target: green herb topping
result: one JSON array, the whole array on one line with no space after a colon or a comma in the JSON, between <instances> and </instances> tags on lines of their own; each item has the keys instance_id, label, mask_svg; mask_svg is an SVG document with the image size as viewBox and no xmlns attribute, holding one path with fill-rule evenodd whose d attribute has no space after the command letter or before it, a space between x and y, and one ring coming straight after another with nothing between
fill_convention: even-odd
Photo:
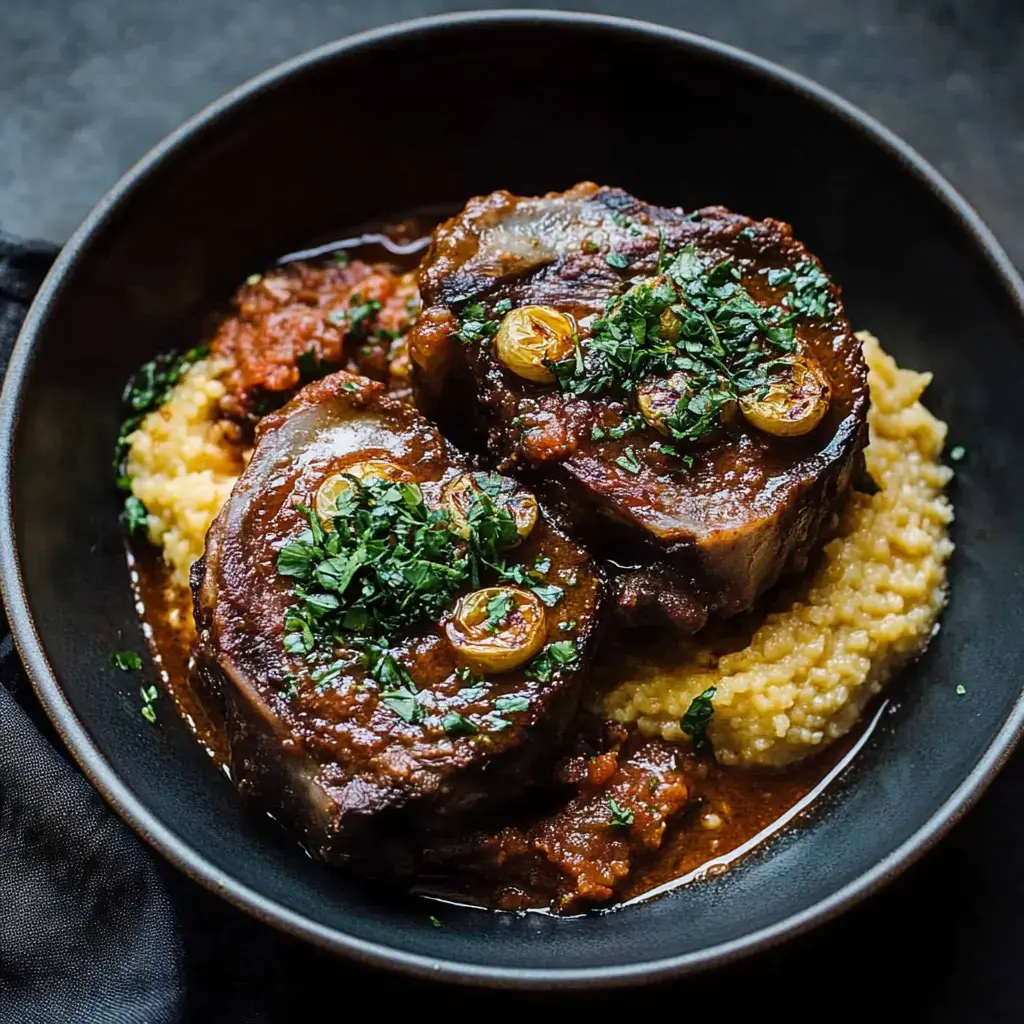
<instances>
[{"instance_id":1,"label":"green herb topping","mask_svg":"<svg viewBox=\"0 0 1024 1024\"><path fill-rule=\"evenodd\" d=\"M491 633L497 632L501 626L505 624L513 609L513 601L507 590L500 590L496 596L487 602L487 617L483 626Z\"/></svg>"},{"instance_id":2,"label":"green herb topping","mask_svg":"<svg viewBox=\"0 0 1024 1024\"><path fill-rule=\"evenodd\" d=\"M141 670L143 663L141 656L136 652L129 650L125 650L112 653L110 659L112 665L121 671L128 672Z\"/></svg>"},{"instance_id":3,"label":"green herb topping","mask_svg":"<svg viewBox=\"0 0 1024 1024\"><path fill-rule=\"evenodd\" d=\"M615 460L616 464L631 474L635 475L639 473L642 468L635 451L633 447L627 447L622 455Z\"/></svg>"},{"instance_id":4,"label":"green herb topping","mask_svg":"<svg viewBox=\"0 0 1024 1024\"><path fill-rule=\"evenodd\" d=\"M528 710L529 706L529 701L526 697L519 695L506 695L497 698L494 705L496 711L504 713L518 713Z\"/></svg>"},{"instance_id":5,"label":"green herb topping","mask_svg":"<svg viewBox=\"0 0 1024 1024\"><path fill-rule=\"evenodd\" d=\"M456 712L448 712L442 719L442 727L447 735L456 736L474 735L479 731L478 727L469 719Z\"/></svg>"},{"instance_id":6,"label":"green herb topping","mask_svg":"<svg viewBox=\"0 0 1024 1024\"><path fill-rule=\"evenodd\" d=\"M125 498L123 506L122 519L125 528L130 535L144 534L148 526L148 514L144 504L140 499L132 494Z\"/></svg>"},{"instance_id":7,"label":"green herb topping","mask_svg":"<svg viewBox=\"0 0 1024 1024\"><path fill-rule=\"evenodd\" d=\"M633 825L634 821L634 812L620 806L614 798L608 798L607 803L610 813L610 824L614 827L626 829Z\"/></svg>"},{"instance_id":8,"label":"green herb topping","mask_svg":"<svg viewBox=\"0 0 1024 1024\"><path fill-rule=\"evenodd\" d=\"M126 414L120 425L115 445L113 464L119 489L131 492L131 480L126 468L127 455L130 447L129 438L141 425L146 415L164 404L172 390L191 366L208 355L209 346L198 346L183 353L162 355L143 364L127 383L122 398ZM127 530L133 534L145 530L147 513L143 502L130 494L125 500L122 519Z\"/></svg>"},{"instance_id":9,"label":"green herb topping","mask_svg":"<svg viewBox=\"0 0 1024 1024\"><path fill-rule=\"evenodd\" d=\"M497 314L497 318L490 318L484 305L477 303L467 305L462 311L460 318L460 326L455 336L459 338L466 343L476 342L493 337L497 332L502 319L512 308L512 302L508 299L501 299L494 305L493 312Z\"/></svg>"},{"instance_id":10,"label":"green herb topping","mask_svg":"<svg viewBox=\"0 0 1024 1024\"><path fill-rule=\"evenodd\" d=\"M836 311L828 278L813 262L806 261L791 270L769 271L769 284L789 288L779 305L761 306L742 285L742 273L730 257L707 268L691 245L670 257L659 254L666 271L609 300L602 317L593 323L591 336L575 355L551 365L560 389L572 395L615 396L635 410L637 388L650 377L668 377L677 371L685 375L687 388L664 423L671 436L678 441L697 441L717 427L726 406L744 396L765 393L780 354L796 351L794 321L801 316L830 319ZM633 412L616 428L593 427L591 436L593 440L621 436L644 425ZM639 471L627 454L627 472Z\"/></svg>"},{"instance_id":11,"label":"green herb topping","mask_svg":"<svg viewBox=\"0 0 1024 1024\"><path fill-rule=\"evenodd\" d=\"M143 718L150 724L155 724L157 716L154 704L159 695L159 691L155 685L148 685L140 688L140 697L142 702L140 712Z\"/></svg>"},{"instance_id":12,"label":"green herb topping","mask_svg":"<svg viewBox=\"0 0 1024 1024\"><path fill-rule=\"evenodd\" d=\"M335 326L344 329L348 336L356 341L365 339L369 335L371 327L381 308L381 302L377 300L364 301L360 293L355 293L349 298L347 307L337 307L328 314L327 320Z\"/></svg>"},{"instance_id":13,"label":"green herb topping","mask_svg":"<svg viewBox=\"0 0 1024 1024\"><path fill-rule=\"evenodd\" d=\"M484 576L530 588L551 607L565 595L562 587L544 582L543 573L550 569L550 559L538 558L534 568L508 564L504 553L520 540L501 477L480 472L467 515L468 541L454 530L447 511L428 508L416 484L350 477L353 486L339 493L331 530L325 530L316 512L303 505L296 506L308 527L277 551L277 573L294 581L294 601L285 612L284 650L301 657L317 690L323 690L345 670L359 663L380 690L380 700L409 724L423 722L428 712L411 676L388 648L390 636L424 621L437 620L462 585L478 587ZM553 644L532 662L549 679L556 665L569 663L576 657L573 643ZM503 590L487 604L487 627L496 632L514 611L511 597ZM481 726L451 711L441 722L449 735L470 735ZM457 676L464 686L460 694L467 701L481 698L487 691L469 669L458 669ZM525 697L499 698L494 711L514 713L526 709ZM510 724L492 713L483 721L488 731L499 731ZM283 691L286 696L298 695L297 678L291 679Z\"/></svg>"},{"instance_id":14,"label":"green herb topping","mask_svg":"<svg viewBox=\"0 0 1024 1024\"><path fill-rule=\"evenodd\" d=\"M710 686L699 695L692 700L680 723L681 730L693 740L694 748L698 753L702 753L710 749L710 742L705 734L714 711L713 698L717 690L716 686Z\"/></svg>"},{"instance_id":15,"label":"green herb topping","mask_svg":"<svg viewBox=\"0 0 1024 1024\"><path fill-rule=\"evenodd\" d=\"M528 679L544 682L548 682L560 667L573 665L579 657L576 645L573 641L566 640L553 643L548 645L531 661L527 664L525 672Z\"/></svg>"}]
</instances>

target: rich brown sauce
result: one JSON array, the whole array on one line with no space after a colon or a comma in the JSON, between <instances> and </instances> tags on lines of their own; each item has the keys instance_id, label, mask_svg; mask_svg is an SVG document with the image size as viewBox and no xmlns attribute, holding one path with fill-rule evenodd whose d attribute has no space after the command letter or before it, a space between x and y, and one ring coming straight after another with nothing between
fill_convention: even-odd
<instances>
[{"instance_id":1,"label":"rich brown sauce","mask_svg":"<svg viewBox=\"0 0 1024 1024\"><path fill-rule=\"evenodd\" d=\"M627 902L664 887L727 870L728 865L813 806L813 797L841 771L865 736L862 731L848 736L818 756L781 774L762 774L705 763L693 777L694 797L702 800L701 808L681 817L656 854L634 869L616 889L616 903ZM153 655L161 675L165 692L195 737L220 767L228 766L228 745L221 716L190 686L188 674L189 650L193 634L191 601L171 580L155 549L140 543L131 552L133 586ZM474 875L465 880L451 877L422 880L417 892L468 903L493 904L495 887ZM545 894L538 893L529 905L546 904ZM705 827L716 823L712 815L722 822L718 828Z\"/></svg>"},{"instance_id":2,"label":"rich brown sauce","mask_svg":"<svg viewBox=\"0 0 1024 1024\"><path fill-rule=\"evenodd\" d=\"M764 774L724 768L714 763L686 757L685 780L692 796L692 810L673 816L657 851L633 861L628 875L615 884L614 902L620 904L674 885L728 869L728 864L804 813L827 783L836 777L866 738L870 725L786 773ZM194 629L190 595L174 584L156 549L141 542L130 547L129 558L136 601L167 696L194 735L218 765L228 769L229 749L219 710L189 684L189 658ZM482 871L423 878L415 891L437 898L515 909L547 907L551 892L518 890L522 897L511 903L495 895L507 887L505 878ZM386 260L402 271L414 265L423 246L422 235L430 224L408 220L385 236L365 236L292 255L281 260L317 258L342 248L360 260ZM615 678L615 646L605 656L604 678Z\"/></svg>"}]
</instances>

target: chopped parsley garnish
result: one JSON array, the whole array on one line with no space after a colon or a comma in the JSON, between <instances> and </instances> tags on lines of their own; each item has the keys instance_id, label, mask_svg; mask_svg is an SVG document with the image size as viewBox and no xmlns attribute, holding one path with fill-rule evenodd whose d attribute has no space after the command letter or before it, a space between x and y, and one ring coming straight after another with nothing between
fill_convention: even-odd
<instances>
[{"instance_id":1,"label":"chopped parsley garnish","mask_svg":"<svg viewBox=\"0 0 1024 1024\"><path fill-rule=\"evenodd\" d=\"M487 616L484 622L484 628L489 632L494 633L498 631L500 627L506 623L513 610L513 600L507 590L500 590L495 596L486 603Z\"/></svg>"},{"instance_id":2,"label":"chopped parsley garnish","mask_svg":"<svg viewBox=\"0 0 1024 1024\"><path fill-rule=\"evenodd\" d=\"M956 694L960 696L965 695L967 691L963 684L957 684L955 690Z\"/></svg>"},{"instance_id":3,"label":"chopped parsley garnish","mask_svg":"<svg viewBox=\"0 0 1024 1024\"><path fill-rule=\"evenodd\" d=\"M564 598L564 589L554 584L539 584L528 581L528 585L535 595L548 607L554 607Z\"/></svg>"},{"instance_id":4,"label":"chopped parsley garnish","mask_svg":"<svg viewBox=\"0 0 1024 1024\"><path fill-rule=\"evenodd\" d=\"M155 724L157 717L156 710L154 704L159 695L159 691L155 685L148 685L140 688L140 697L142 702L140 712L143 718L150 724Z\"/></svg>"},{"instance_id":5,"label":"chopped parsley garnish","mask_svg":"<svg viewBox=\"0 0 1024 1024\"><path fill-rule=\"evenodd\" d=\"M305 383L313 381L326 374L329 366L321 360L315 348L312 347L296 358L296 366L299 372L301 382ZM332 319L333 314L329 314L328 319Z\"/></svg>"},{"instance_id":6,"label":"chopped parsley garnish","mask_svg":"<svg viewBox=\"0 0 1024 1024\"><path fill-rule=\"evenodd\" d=\"M412 677L388 647L389 637L420 622L438 619L458 590L468 584L479 588L482 576L496 577L531 589L550 607L562 599L564 588L544 582L539 570L506 563L505 552L520 540L500 477L480 473L467 515L469 543L456 532L446 511L429 508L416 484L350 477L353 486L340 493L330 530L325 530L316 512L303 505L296 506L308 527L277 551L277 572L294 582L294 600L285 613L283 644L287 653L301 657L317 690L323 690L346 669L360 663L380 692L380 701L409 723L421 723L427 715ZM486 625L495 632L512 614L515 602L504 589L488 602ZM481 697L486 691L468 668L456 672L465 687L477 686ZM492 732L510 724L493 716L486 723ZM557 643L548 658L564 662L566 654ZM337 651L347 652L339 661Z\"/></svg>"},{"instance_id":7,"label":"chopped parsley garnish","mask_svg":"<svg viewBox=\"0 0 1024 1024\"><path fill-rule=\"evenodd\" d=\"M486 307L479 303L473 303L466 306L460 316L460 328L454 335L467 344L484 340L493 337L497 332L502 319L513 307L512 301L507 298L498 301L493 308L493 312L497 315L497 319L488 317Z\"/></svg>"},{"instance_id":8,"label":"chopped parsley garnish","mask_svg":"<svg viewBox=\"0 0 1024 1024\"><path fill-rule=\"evenodd\" d=\"M558 624L558 628L563 631L569 632L575 629L577 625L577 620L573 619L569 619L563 621Z\"/></svg>"},{"instance_id":9,"label":"chopped parsley garnish","mask_svg":"<svg viewBox=\"0 0 1024 1024\"><path fill-rule=\"evenodd\" d=\"M434 915L429 915L428 919L431 925L436 928L440 928L442 926L440 920Z\"/></svg>"},{"instance_id":10,"label":"chopped parsley garnish","mask_svg":"<svg viewBox=\"0 0 1024 1024\"><path fill-rule=\"evenodd\" d=\"M628 265L628 260L626 256L618 252L612 251L606 257L606 262L611 266L617 269L625 269Z\"/></svg>"},{"instance_id":11,"label":"chopped parsley garnish","mask_svg":"<svg viewBox=\"0 0 1024 1024\"><path fill-rule=\"evenodd\" d=\"M496 333L500 325L500 320L488 318L486 309L482 304L474 303L465 307L460 318L460 326L455 335L467 344L490 338Z\"/></svg>"},{"instance_id":12,"label":"chopped parsley garnish","mask_svg":"<svg viewBox=\"0 0 1024 1024\"><path fill-rule=\"evenodd\" d=\"M642 429L645 424L642 416L625 416L618 425L608 428L605 432L607 437L611 439L620 439L625 437Z\"/></svg>"},{"instance_id":13,"label":"chopped parsley garnish","mask_svg":"<svg viewBox=\"0 0 1024 1024\"><path fill-rule=\"evenodd\" d=\"M445 733L450 736L463 736L474 735L478 733L479 729L471 720L456 712L449 712L442 717L442 727Z\"/></svg>"},{"instance_id":14,"label":"chopped parsley garnish","mask_svg":"<svg viewBox=\"0 0 1024 1024\"><path fill-rule=\"evenodd\" d=\"M701 754L710 748L710 742L707 738L706 731L714 711L713 698L718 689L714 686L710 686L692 700L680 723L681 730L693 740L694 749Z\"/></svg>"},{"instance_id":15,"label":"chopped parsley garnish","mask_svg":"<svg viewBox=\"0 0 1024 1024\"><path fill-rule=\"evenodd\" d=\"M956 445L949 450L948 457L949 461L955 463L962 462L966 456L966 449L960 445Z\"/></svg>"},{"instance_id":16,"label":"chopped parsley garnish","mask_svg":"<svg viewBox=\"0 0 1024 1024\"><path fill-rule=\"evenodd\" d=\"M495 713L489 713L484 719L488 732L499 732L510 727L512 723Z\"/></svg>"},{"instance_id":17,"label":"chopped parsley garnish","mask_svg":"<svg viewBox=\"0 0 1024 1024\"><path fill-rule=\"evenodd\" d=\"M122 398L127 414L120 426L115 448L114 465L120 479L124 477L124 462L129 446L128 438L141 424L146 415L163 404L172 390L191 366L209 354L209 346L198 346L180 354L161 355L143 364L127 383Z\"/></svg>"},{"instance_id":18,"label":"chopped parsley garnish","mask_svg":"<svg viewBox=\"0 0 1024 1024\"><path fill-rule=\"evenodd\" d=\"M526 678L542 682L548 682L559 668L571 665L578 659L578 651L575 642L566 640L552 643L548 645L531 661L527 665L525 670Z\"/></svg>"},{"instance_id":19,"label":"chopped parsley garnish","mask_svg":"<svg viewBox=\"0 0 1024 1024\"><path fill-rule=\"evenodd\" d=\"M791 285L792 289L782 300L783 306L807 317L829 320L835 315L836 309L828 277L813 261L805 260L796 265L786 283ZM771 271L768 282L771 283Z\"/></svg>"},{"instance_id":20,"label":"chopped parsley garnish","mask_svg":"<svg viewBox=\"0 0 1024 1024\"><path fill-rule=\"evenodd\" d=\"M610 813L610 823L613 827L622 828L628 828L634 824L634 812L620 806L614 798L608 798L607 803Z\"/></svg>"},{"instance_id":21,"label":"chopped parsley garnish","mask_svg":"<svg viewBox=\"0 0 1024 1024\"><path fill-rule=\"evenodd\" d=\"M348 312L348 335L356 339L365 338L368 333L370 324L381 309L381 304L378 300L361 301L360 296L354 295L350 301L350 306Z\"/></svg>"},{"instance_id":22,"label":"chopped parsley garnish","mask_svg":"<svg viewBox=\"0 0 1024 1024\"><path fill-rule=\"evenodd\" d=\"M638 475L642 468L635 451L631 446L625 449L623 454L615 460L616 464L631 474Z\"/></svg>"},{"instance_id":23,"label":"chopped parsley garnish","mask_svg":"<svg viewBox=\"0 0 1024 1024\"><path fill-rule=\"evenodd\" d=\"M515 713L526 711L529 707L529 699L520 695L505 695L497 698L494 706L496 711L503 713Z\"/></svg>"},{"instance_id":24,"label":"chopped parsley garnish","mask_svg":"<svg viewBox=\"0 0 1024 1024\"><path fill-rule=\"evenodd\" d=\"M327 321L345 332L352 339L357 341L366 339L370 332L370 328L381 308L381 302L377 300L364 301L360 293L354 293L349 298L347 307L343 306L334 307L327 315ZM300 373L302 367L300 362Z\"/></svg>"},{"instance_id":25,"label":"chopped parsley garnish","mask_svg":"<svg viewBox=\"0 0 1024 1024\"><path fill-rule=\"evenodd\" d=\"M688 386L663 424L676 441L696 441L717 428L728 405L747 395L766 392L779 355L796 351L794 321L800 316L827 318L836 313L829 278L810 260L792 269L770 272L769 279L789 288L780 305L761 306L742 285L742 273L729 257L708 268L691 245L670 257L659 251L659 264L665 264L665 272L610 299L601 317L595 321L584 349L551 365L560 389L572 395L616 396L635 410L622 421L629 431L644 426L635 413L636 389L648 378L683 373ZM621 431L597 426L590 431L593 440L624 435Z\"/></svg>"},{"instance_id":26,"label":"chopped parsley garnish","mask_svg":"<svg viewBox=\"0 0 1024 1024\"><path fill-rule=\"evenodd\" d=\"M116 668L123 672L137 671L141 669L143 665L143 660L139 654L130 650L124 650L112 653L110 657L111 664Z\"/></svg>"},{"instance_id":27,"label":"chopped parsley garnish","mask_svg":"<svg viewBox=\"0 0 1024 1024\"><path fill-rule=\"evenodd\" d=\"M209 346L198 346L183 353L162 355L143 364L127 383L122 398L126 414L120 426L115 444L113 463L119 490L131 492L131 479L127 472L126 461L130 445L129 438L141 425L146 415L163 404L172 390L191 366L209 354ZM146 526L146 510L144 504L132 494L125 499L122 517L125 528L132 534L143 531Z\"/></svg>"},{"instance_id":28,"label":"chopped parsley garnish","mask_svg":"<svg viewBox=\"0 0 1024 1024\"><path fill-rule=\"evenodd\" d=\"M148 512L143 502L134 495L129 495L124 501L122 516L122 520L125 528L130 535L144 534L148 526Z\"/></svg>"},{"instance_id":29,"label":"chopped parsley garnish","mask_svg":"<svg viewBox=\"0 0 1024 1024\"><path fill-rule=\"evenodd\" d=\"M404 686L393 689L382 690L380 694L380 701L390 708L406 722L412 724L416 724L422 721L425 716L425 711L422 705L418 702L416 692L408 687Z\"/></svg>"},{"instance_id":30,"label":"chopped parsley garnish","mask_svg":"<svg viewBox=\"0 0 1024 1024\"><path fill-rule=\"evenodd\" d=\"M550 569L551 565L551 559L542 554L537 554L535 561L535 567L538 572L545 575Z\"/></svg>"},{"instance_id":31,"label":"chopped parsley garnish","mask_svg":"<svg viewBox=\"0 0 1024 1024\"><path fill-rule=\"evenodd\" d=\"M457 555L454 535L446 528L447 513L426 507L419 488L412 484L379 480L358 481L352 478L354 486L339 495L333 531L325 532L315 512L304 506L296 506L310 526L278 551L277 571L297 581L295 605L288 611L293 623L288 635L301 634L301 646L308 654L314 646L309 638L344 633L384 637L441 612L469 572L466 556Z\"/></svg>"}]
</instances>

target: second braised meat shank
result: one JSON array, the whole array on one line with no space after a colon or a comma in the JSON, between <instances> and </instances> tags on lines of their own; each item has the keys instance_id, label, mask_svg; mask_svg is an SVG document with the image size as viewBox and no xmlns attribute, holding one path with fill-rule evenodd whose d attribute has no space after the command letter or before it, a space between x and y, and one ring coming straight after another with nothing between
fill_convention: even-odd
<instances>
[{"instance_id":1,"label":"second braised meat shank","mask_svg":"<svg viewBox=\"0 0 1024 1024\"><path fill-rule=\"evenodd\" d=\"M422 406L445 430L490 453L501 467L542 488L591 547L627 570L618 579L620 604L632 618L668 619L687 631L700 629L710 613L729 615L744 611L787 570L800 570L862 463L868 396L865 363L841 306L839 291L782 221L756 221L716 206L692 212L646 205L621 190L582 184L564 193L529 199L502 192L471 200L460 214L439 226L419 271L423 313L409 340ZM789 387L809 381L818 388L819 408L801 426L780 421L767 433L759 411L772 416L773 375L789 373ZM624 390L606 368L625 365L640 347L655 370ZM691 364L705 374L719 365L731 390L692 390ZM523 348L523 331L554 340L541 360ZM727 331L747 345L750 351L734 346L726 367ZM601 331L606 359L601 363L594 341Z\"/></svg>"}]
</instances>

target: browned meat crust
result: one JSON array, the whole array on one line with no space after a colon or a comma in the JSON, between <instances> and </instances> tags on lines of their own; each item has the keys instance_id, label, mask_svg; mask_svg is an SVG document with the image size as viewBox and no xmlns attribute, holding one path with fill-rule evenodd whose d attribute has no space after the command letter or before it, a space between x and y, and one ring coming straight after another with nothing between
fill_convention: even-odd
<instances>
[{"instance_id":1,"label":"browned meat crust","mask_svg":"<svg viewBox=\"0 0 1024 1024\"><path fill-rule=\"evenodd\" d=\"M438 227L421 267L419 281L425 311L409 338L422 407L453 435L473 439L505 465L539 482L595 552L608 554L625 567L653 567L656 575L619 581L623 606L632 617L650 616L652 608L687 631L701 628L709 612L730 615L746 609L788 569L801 568L859 467L866 438L867 380L861 350L844 316L836 286L827 286L835 315L827 319L802 315L796 324L796 342L824 369L833 390L830 407L818 426L803 436L778 438L747 426L741 417L692 450L693 466L681 473L678 460L657 450L662 437L648 426L620 440L606 434L631 411L613 396L576 395L519 377L501 365L491 339L463 342L455 335L467 304L482 304L485 317L501 318L499 305L544 304L576 317L585 349L588 319L637 280L654 276L662 254L691 246L709 265L730 258L754 301L765 306L781 302L783 290L770 284L768 272L820 266L784 223L770 219L758 222L716 206L691 213L648 205L621 191L587 183L561 194L528 199L501 192L471 200L460 214Z\"/></svg>"}]
</instances>

